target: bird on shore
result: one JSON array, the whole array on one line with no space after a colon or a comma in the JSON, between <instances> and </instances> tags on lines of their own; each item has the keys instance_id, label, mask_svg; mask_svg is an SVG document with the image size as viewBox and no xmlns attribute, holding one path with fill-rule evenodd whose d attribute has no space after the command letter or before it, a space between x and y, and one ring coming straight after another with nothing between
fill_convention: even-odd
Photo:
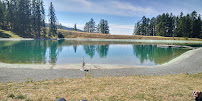
<instances>
[{"instance_id":1,"label":"bird on shore","mask_svg":"<svg viewBox=\"0 0 202 101\"><path fill-rule=\"evenodd\" d=\"M81 71L88 72L90 70L86 69L85 70L85 66L84 55L83 58L82 69L80 69Z\"/></svg>"}]
</instances>

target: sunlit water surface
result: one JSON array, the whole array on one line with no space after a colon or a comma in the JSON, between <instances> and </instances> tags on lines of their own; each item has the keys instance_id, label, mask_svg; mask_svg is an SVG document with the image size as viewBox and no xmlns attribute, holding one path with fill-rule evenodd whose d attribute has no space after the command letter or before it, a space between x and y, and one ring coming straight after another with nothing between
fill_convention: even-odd
<instances>
[{"instance_id":1,"label":"sunlit water surface","mask_svg":"<svg viewBox=\"0 0 202 101\"><path fill-rule=\"evenodd\" d=\"M60 40L22 40L16 41L0 41L0 62L14 64L56 64L54 65L63 64L81 64L84 56L86 64L108 64L129 65L152 66L165 63L169 61L187 51L187 49L169 48L159 48L157 44L132 43L116 42L105 42L107 41L99 42L92 41Z\"/></svg>"}]
</instances>

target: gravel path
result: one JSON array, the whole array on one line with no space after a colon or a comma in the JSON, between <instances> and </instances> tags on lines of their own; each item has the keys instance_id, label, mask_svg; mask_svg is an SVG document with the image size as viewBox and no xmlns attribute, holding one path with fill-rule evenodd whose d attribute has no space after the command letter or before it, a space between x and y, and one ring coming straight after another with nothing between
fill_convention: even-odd
<instances>
[{"instance_id":1,"label":"gravel path","mask_svg":"<svg viewBox=\"0 0 202 101\"><path fill-rule=\"evenodd\" d=\"M165 75L169 74L190 73L198 73L202 72L202 48L198 48L190 51L185 52L185 53L169 62L162 65L154 66L130 66L110 65L89 65L89 64L85 67L91 68L93 73L94 78L95 77L116 76L121 76L142 75ZM26 65L12 64L8 64L0 63L0 82L4 83L7 82L15 81L20 82L24 81L28 79L39 80L51 79L62 78L81 78L85 76L85 72L80 71L81 65L59 65L55 66L47 65Z\"/></svg>"}]
</instances>

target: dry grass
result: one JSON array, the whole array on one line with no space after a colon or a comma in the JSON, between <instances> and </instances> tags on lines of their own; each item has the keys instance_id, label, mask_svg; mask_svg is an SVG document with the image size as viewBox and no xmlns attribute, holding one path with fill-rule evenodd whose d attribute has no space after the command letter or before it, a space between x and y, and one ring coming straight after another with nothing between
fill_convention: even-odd
<instances>
[{"instance_id":1,"label":"dry grass","mask_svg":"<svg viewBox=\"0 0 202 101\"><path fill-rule=\"evenodd\" d=\"M192 95L193 90L198 90L202 91L202 73L198 74L181 74L177 75L157 76L141 76L119 77L110 77L92 78L70 79L65 78L61 79L42 81L35 82L28 80L22 83L14 83L16 82L10 83L0 84L0 94L1 100L18 100L21 98L24 100L48 100L46 101L52 100L56 100L61 97L65 98L72 101L78 101L81 99L86 99L90 101L94 101L98 100L105 101L128 101L126 100L137 101L147 100L149 101L153 100L158 101L164 100L189 101L193 100Z\"/></svg>"},{"instance_id":2,"label":"dry grass","mask_svg":"<svg viewBox=\"0 0 202 101\"><path fill-rule=\"evenodd\" d=\"M139 39L154 40L185 40L187 39L183 37L170 37L154 36L150 36L134 35L113 35L107 34L91 33L83 32L73 31L63 30L59 29L59 31L63 33L66 39L67 38L96 38L111 39ZM202 39L194 38L189 38L186 40L194 41L202 41Z\"/></svg>"}]
</instances>

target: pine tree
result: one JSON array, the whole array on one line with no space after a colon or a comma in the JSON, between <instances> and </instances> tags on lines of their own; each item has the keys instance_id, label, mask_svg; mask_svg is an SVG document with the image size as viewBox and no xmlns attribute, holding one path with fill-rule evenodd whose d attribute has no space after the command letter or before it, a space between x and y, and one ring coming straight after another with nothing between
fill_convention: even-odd
<instances>
[{"instance_id":1,"label":"pine tree","mask_svg":"<svg viewBox=\"0 0 202 101\"><path fill-rule=\"evenodd\" d=\"M33 34L36 34L37 33L37 1L36 0L32 0L31 9L31 20L32 30ZM38 35L36 35L36 36L37 36Z\"/></svg>"},{"instance_id":2,"label":"pine tree","mask_svg":"<svg viewBox=\"0 0 202 101\"><path fill-rule=\"evenodd\" d=\"M42 21L41 13L40 2L41 4L40 0L37 0L36 3L36 30L35 34L36 32L36 36L38 39L41 35Z\"/></svg>"},{"instance_id":3,"label":"pine tree","mask_svg":"<svg viewBox=\"0 0 202 101\"><path fill-rule=\"evenodd\" d=\"M6 30L6 15L5 17L6 11L6 3L2 1L0 3L0 13L1 19L0 17L1 24L1 28L5 30Z\"/></svg>"},{"instance_id":4,"label":"pine tree","mask_svg":"<svg viewBox=\"0 0 202 101\"><path fill-rule=\"evenodd\" d=\"M95 32L95 23L93 19L91 18L89 22L89 32L91 33Z\"/></svg>"},{"instance_id":5,"label":"pine tree","mask_svg":"<svg viewBox=\"0 0 202 101\"><path fill-rule=\"evenodd\" d=\"M4 16L3 11L4 13L3 8L3 2L0 0L0 28L4 27L3 26L3 20Z\"/></svg>"},{"instance_id":6,"label":"pine tree","mask_svg":"<svg viewBox=\"0 0 202 101\"><path fill-rule=\"evenodd\" d=\"M57 24L56 26L57 22L56 20L58 19L56 17L54 8L52 2L50 3L49 12L49 23L50 21L49 28L49 37L51 37L53 35L55 37L57 33L56 34L57 30Z\"/></svg>"},{"instance_id":7,"label":"pine tree","mask_svg":"<svg viewBox=\"0 0 202 101\"><path fill-rule=\"evenodd\" d=\"M156 19L153 17L150 22L150 32L151 34L149 35L154 36L156 35Z\"/></svg>"},{"instance_id":8,"label":"pine tree","mask_svg":"<svg viewBox=\"0 0 202 101\"><path fill-rule=\"evenodd\" d=\"M89 22L86 23L84 27L84 31L87 32L92 33L96 31L95 29L96 27L95 28L95 23L93 19L91 18Z\"/></svg>"},{"instance_id":9,"label":"pine tree","mask_svg":"<svg viewBox=\"0 0 202 101\"><path fill-rule=\"evenodd\" d=\"M195 11L194 10L191 14L191 35L190 36L191 38L196 36L196 31L197 23L196 25L197 16L197 12Z\"/></svg>"},{"instance_id":10,"label":"pine tree","mask_svg":"<svg viewBox=\"0 0 202 101\"><path fill-rule=\"evenodd\" d=\"M197 38L195 37L201 38L202 34L199 34L202 32L201 25L202 27L201 16L196 14L198 13L195 11L194 10L191 14L187 14L185 17L182 11L179 16L173 16L171 12L171 14L165 13L167 14L163 13L162 15L158 15L155 19L154 17L150 20L144 16L143 16L141 20L137 22L136 26L135 24L134 33L136 35L155 35L173 37L177 36L180 37L191 37Z\"/></svg>"},{"instance_id":11,"label":"pine tree","mask_svg":"<svg viewBox=\"0 0 202 101\"><path fill-rule=\"evenodd\" d=\"M8 4L8 15L7 13L8 19L7 17L9 24L9 28L8 29L12 31L15 31L14 28L15 30L16 18L17 6L16 8L17 4L17 0L10 0L10 2Z\"/></svg>"},{"instance_id":12,"label":"pine tree","mask_svg":"<svg viewBox=\"0 0 202 101\"><path fill-rule=\"evenodd\" d=\"M84 27L84 32L89 32L89 23L87 21Z\"/></svg>"},{"instance_id":13,"label":"pine tree","mask_svg":"<svg viewBox=\"0 0 202 101\"><path fill-rule=\"evenodd\" d=\"M31 16L30 4L29 0L19 0L18 4L17 5L17 9L18 7L17 12L17 20L16 18L17 22L17 30L16 28L17 33L19 33L26 37L30 35L31 29L31 21L30 17L31 19L30 14Z\"/></svg>"},{"instance_id":14,"label":"pine tree","mask_svg":"<svg viewBox=\"0 0 202 101\"><path fill-rule=\"evenodd\" d=\"M109 28L107 20L101 19L100 23L98 25L98 29L97 27L98 33L109 34Z\"/></svg>"},{"instance_id":15,"label":"pine tree","mask_svg":"<svg viewBox=\"0 0 202 101\"><path fill-rule=\"evenodd\" d=\"M135 24L134 31L133 35L140 35L140 22L138 22Z\"/></svg>"},{"instance_id":16,"label":"pine tree","mask_svg":"<svg viewBox=\"0 0 202 101\"><path fill-rule=\"evenodd\" d=\"M43 3L43 0L41 0L40 4L41 12L41 19L42 27L43 37L45 37L47 33L46 34L46 29L45 18L46 14L45 16L45 11Z\"/></svg>"},{"instance_id":17,"label":"pine tree","mask_svg":"<svg viewBox=\"0 0 202 101\"><path fill-rule=\"evenodd\" d=\"M75 23L74 25L74 29L72 30L77 31L77 28Z\"/></svg>"}]
</instances>

